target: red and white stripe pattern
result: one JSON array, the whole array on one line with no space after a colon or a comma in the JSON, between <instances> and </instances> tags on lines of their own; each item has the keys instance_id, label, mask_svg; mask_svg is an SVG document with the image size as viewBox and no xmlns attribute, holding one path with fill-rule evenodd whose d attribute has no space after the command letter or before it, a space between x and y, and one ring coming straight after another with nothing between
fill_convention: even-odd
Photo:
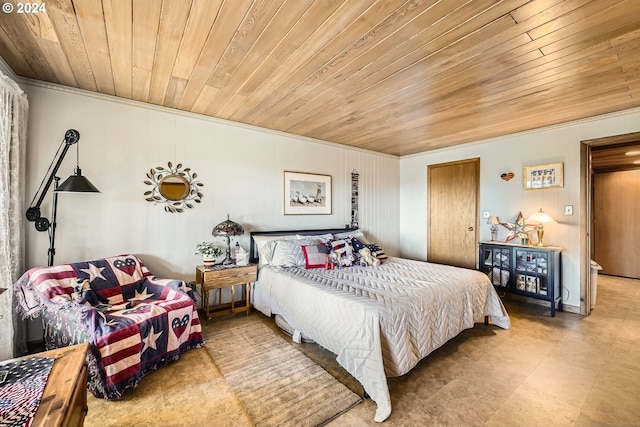
<instances>
[{"instance_id":1,"label":"red and white stripe pattern","mask_svg":"<svg viewBox=\"0 0 640 427\"><path fill-rule=\"evenodd\" d=\"M88 358L98 369L100 378L93 378L90 384L97 383L95 394L110 398L119 398L127 388L134 387L145 374L179 357L188 349L203 346L201 327L194 301L188 294L190 290L183 281L155 278L139 259L133 255L122 255L98 260L31 269L25 275L29 283L23 286L24 300L46 300L53 303L63 303L70 308L71 295L79 281L88 280L93 290L112 305L128 302L131 308L102 312L95 308L78 306L86 315L87 325L78 327L89 329L91 351Z\"/></svg>"}]
</instances>

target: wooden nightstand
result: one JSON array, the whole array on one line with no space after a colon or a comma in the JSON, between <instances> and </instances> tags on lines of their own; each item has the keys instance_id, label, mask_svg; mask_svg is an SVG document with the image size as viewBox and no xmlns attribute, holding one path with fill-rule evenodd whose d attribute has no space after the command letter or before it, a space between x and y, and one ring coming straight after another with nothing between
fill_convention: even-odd
<instances>
[{"instance_id":1,"label":"wooden nightstand","mask_svg":"<svg viewBox=\"0 0 640 427\"><path fill-rule=\"evenodd\" d=\"M202 310L204 314L206 325L211 317L228 314L233 314L246 311L247 316L251 308L250 297L250 289L251 283L257 280L257 265L253 264L245 266L238 266L222 268L215 266L212 268L206 268L200 265L196 269L196 283L201 284L202 294ZM218 300L220 303L222 290L224 287L231 287L231 302L212 306L209 305L209 291L218 289ZM245 284L245 289L242 301L235 301L235 286Z\"/></svg>"}]
</instances>

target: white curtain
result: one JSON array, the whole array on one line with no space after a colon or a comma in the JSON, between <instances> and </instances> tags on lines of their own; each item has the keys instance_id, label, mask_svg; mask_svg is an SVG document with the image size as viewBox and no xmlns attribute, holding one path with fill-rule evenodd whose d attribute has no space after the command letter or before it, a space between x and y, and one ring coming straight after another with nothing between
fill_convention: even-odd
<instances>
[{"instance_id":1,"label":"white curtain","mask_svg":"<svg viewBox=\"0 0 640 427\"><path fill-rule=\"evenodd\" d=\"M24 206L23 202L25 186L25 153L27 129L28 103L26 95L13 80L0 73L0 288L5 290L0 296L0 360L11 358L26 352L26 339L24 323L14 309L15 299L12 286L24 271L25 264L24 247Z\"/></svg>"}]
</instances>

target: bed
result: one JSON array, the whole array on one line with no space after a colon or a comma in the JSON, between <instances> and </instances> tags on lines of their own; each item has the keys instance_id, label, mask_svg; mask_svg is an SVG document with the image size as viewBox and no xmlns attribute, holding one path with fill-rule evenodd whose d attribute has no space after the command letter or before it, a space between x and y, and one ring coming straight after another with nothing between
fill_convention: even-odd
<instances>
[{"instance_id":1,"label":"bed","mask_svg":"<svg viewBox=\"0 0 640 427\"><path fill-rule=\"evenodd\" d=\"M365 391L377 404L374 421L383 422L391 414L391 402L386 378L406 374L422 359L462 331L482 322L490 323L505 329L510 328L509 316L487 276L479 271L388 256L377 266L358 264L330 269L331 265L309 264L306 254L312 247L333 246L338 241L368 242L361 230L323 229L285 231L251 232L250 260L259 264L258 280L254 285L252 306L267 316L280 316L296 335L312 340L337 355L337 362L361 383Z\"/></svg>"}]
</instances>

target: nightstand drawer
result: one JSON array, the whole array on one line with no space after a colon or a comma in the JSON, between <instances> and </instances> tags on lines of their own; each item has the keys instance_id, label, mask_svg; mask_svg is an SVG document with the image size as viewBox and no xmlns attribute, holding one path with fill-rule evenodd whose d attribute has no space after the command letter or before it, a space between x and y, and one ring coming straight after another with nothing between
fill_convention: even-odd
<instances>
[{"instance_id":1,"label":"nightstand drawer","mask_svg":"<svg viewBox=\"0 0 640 427\"><path fill-rule=\"evenodd\" d=\"M254 264L249 266L237 267L212 271L206 271L203 275L203 284L206 289L210 289L221 288L234 285L248 283L256 281L257 277L257 268Z\"/></svg>"}]
</instances>

